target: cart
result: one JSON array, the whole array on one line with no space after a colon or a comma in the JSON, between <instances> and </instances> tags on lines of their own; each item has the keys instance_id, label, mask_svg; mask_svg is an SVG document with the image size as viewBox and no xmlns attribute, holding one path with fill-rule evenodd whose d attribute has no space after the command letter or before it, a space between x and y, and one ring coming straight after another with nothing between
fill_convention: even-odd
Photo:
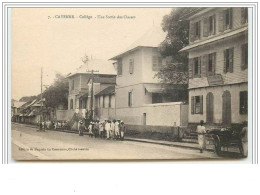
<instances>
[{"instance_id":1,"label":"cart","mask_svg":"<svg viewBox=\"0 0 260 195\"><path fill-rule=\"evenodd\" d=\"M214 145L216 154L219 156L221 155L221 151L222 147L226 147L228 150L228 147L232 146L234 147L238 147L241 155L243 155L243 149L242 145L241 136L239 132L231 129L232 128L223 128L219 129L213 129L208 132L208 133L211 137L213 140Z\"/></svg>"}]
</instances>

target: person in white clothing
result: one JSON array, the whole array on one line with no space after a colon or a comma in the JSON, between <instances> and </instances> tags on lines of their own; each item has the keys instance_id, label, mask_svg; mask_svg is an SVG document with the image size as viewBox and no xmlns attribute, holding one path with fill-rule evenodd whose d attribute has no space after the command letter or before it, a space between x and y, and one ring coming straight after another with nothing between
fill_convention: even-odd
<instances>
[{"instance_id":1,"label":"person in white clothing","mask_svg":"<svg viewBox=\"0 0 260 195\"><path fill-rule=\"evenodd\" d=\"M205 150L205 137L206 129L204 125L203 127L204 122L202 119L200 122L200 125L197 126L198 140L200 152L201 154L203 151L204 148Z\"/></svg>"},{"instance_id":2,"label":"person in white clothing","mask_svg":"<svg viewBox=\"0 0 260 195\"><path fill-rule=\"evenodd\" d=\"M241 137L242 149L242 153L243 157L247 157L248 153L248 128L247 121L243 122L243 124L244 126L241 132Z\"/></svg>"},{"instance_id":3,"label":"person in white clothing","mask_svg":"<svg viewBox=\"0 0 260 195\"><path fill-rule=\"evenodd\" d=\"M104 130L103 122L100 121L99 124L99 134L100 138L103 138L103 134Z\"/></svg>"},{"instance_id":4,"label":"person in white clothing","mask_svg":"<svg viewBox=\"0 0 260 195\"><path fill-rule=\"evenodd\" d=\"M113 140L115 137L115 120L113 120L112 122L111 120L111 124L110 135Z\"/></svg>"},{"instance_id":5,"label":"person in white clothing","mask_svg":"<svg viewBox=\"0 0 260 195\"><path fill-rule=\"evenodd\" d=\"M115 138L118 139L120 135L119 132L119 123L117 119L115 122Z\"/></svg>"},{"instance_id":6,"label":"person in white clothing","mask_svg":"<svg viewBox=\"0 0 260 195\"><path fill-rule=\"evenodd\" d=\"M93 125L91 121L88 127L89 133L89 137L93 137L93 130L92 132L93 128Z\"/></svg>"},{"instance_id":7,"label":"person in white clothing","mask_svg":"<svg viewBox=\"0 0 260 195\"><path fill-rule=\"evenodd\" d=\"M105 128L107 136L107 139L111 138L110 137L110 132L111 128L110 123L111 122L107 121L105 123Z\"/></svg>"}]
</instances>

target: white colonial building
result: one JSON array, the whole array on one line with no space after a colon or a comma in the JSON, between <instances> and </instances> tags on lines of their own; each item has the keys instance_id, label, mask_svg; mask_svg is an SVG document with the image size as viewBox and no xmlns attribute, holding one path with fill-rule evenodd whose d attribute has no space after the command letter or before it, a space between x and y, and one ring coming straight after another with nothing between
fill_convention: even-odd
<instances>
[{"instance_id":1,"label":"white colonial building","mask_svg":"<svg viewBox=\"0 0 260 195\"><path fill-rule=\"evenodd\" d=\"M200 8L186 15L182 18L190 20L190 41L189 45L181 50L181 52L189 52L189 123L198 123L203 119L207 124L227 126L236 125L248 120L248 57L248 17L247 8Z\"/></svg>"}]
</instances>

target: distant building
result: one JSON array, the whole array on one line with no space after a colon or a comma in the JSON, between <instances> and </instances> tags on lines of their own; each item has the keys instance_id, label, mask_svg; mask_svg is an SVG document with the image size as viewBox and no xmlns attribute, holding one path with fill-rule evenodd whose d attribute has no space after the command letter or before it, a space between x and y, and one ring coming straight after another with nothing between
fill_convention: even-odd
<instances>
[{"instance_id":1,"label":"distant building","mask_svg":"<svg viewBox=\"0 0 260 195\"><path fill-rule=\"evenodd\" d=\"M112 63L105 60L95 59L87 61L87 63L78 68L76 72L68 75L67 77L69 84L68 106L68 110L57 110L56 116L58 120L70 120L75 112L79 113L81 116L86 117L86 114L90 114L90 111L93 110L95 119L100 117L104 118L95 112L97 104L97 98L95 98L95 94L96 94L103 90L112 86L115 86L116 82L116 72L114 67ZM92 93L91 85L93 78L93 95ZM91 98L93 98L93 105L91 109ZM91 71L94 70L93 75L92 75Z\"/></svg>"},{"instance_id":2,"label":"distant building","mask_svg":"<svg viewBox=\"0 0 260 195\"><path fill-rule=\"evenodd\" d=\"M117 67L117 72L115 92L115 97L116 101L115 105L116 109L116 117L124 120L127 125L145 125L162 126L185 125L186 123L184 115L188 112L182 111L188 108L176 94L179 92L179 87L175 88L173 87L170 93L166 93L159 79L154 76L159 71L162 66L166 65L166 59L163 59L158 50L159 45L165 38L167 34L162 31L161 27L154 27L145 34L128 48L119 54L109 59L117 62L113 64Z\"/></svg>"},{"instance_id":3,"label":"distant building","mask_svg":"<svg viewBox=\"0 0 260 195\"><path fill-rule=\"evenodd\" d=\"M97 119L103 120L107 119L111 120L116 119L116 115L115 104L116 100L115 99L115 85L114 85L106 88L95 94L95 115Z\"/></svg>"},{"instance_id":4,"label":"distant building","mask_svg":"<svg viewBox=\"0 0 260 195\"><path fill-rule=\"evenodd\" d=\"M19 117L21 109L21 108L25 103L26 105L26 102L14 101L16 100L12 101L11 110L11 115L12 119L10 119L14 122L19 122Z\"/></svg>"},{"instance_id":5,"label":"distant building","mask_svg":"<svg viewBox=\"0 0 260 195\"><path fill-rule=\"evenodd\" d=\"M42 101L38 99L34 99L33 101L28 102L24 104L20 107L19 121L16 122L19 122L31 124L38 124L42 117L42 120L48 120L46 112L44 112L45 110L45 99L42 99Z\"/></svg>"},{"instance_id":6,"label":"distant building","mask_svg":"<svg viewBox=\"0 0 260 195\"><path fill-rule=\"evenodd\" d=\"M200 8L195 11L186 14L184 18L190 21L190 44L181 50L189 52L189 124L198 123L203 119L207 124L228 126L233 125L240 124L244 121L248 121L248 17L247 8Z\"/></svg>"}]
</instances>

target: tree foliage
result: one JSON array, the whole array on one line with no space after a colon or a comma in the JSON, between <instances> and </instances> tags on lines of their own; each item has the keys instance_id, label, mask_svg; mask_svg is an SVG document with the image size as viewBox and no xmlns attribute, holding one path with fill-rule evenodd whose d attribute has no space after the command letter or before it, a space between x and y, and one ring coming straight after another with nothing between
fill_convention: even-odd
<instances>
[{"instance_id":1,"label":"tree foliage","mask_svg":"<svg viewBox=\"0 0 260 195\"><path fill-rule=\"evenodd\" d=\"M159 50L162 56L168 59L166 64L155 76L159 78L164 82L174 84L187 84L188 80L188 57L186 52L179 52L181 49L189 44L189 22L186 20L182 20L181 17L184 13L189 11L189 8L174 8L169 15L164 16L162 23L162 29L167 32L166 39L160 44Z\"/></svg>"},{"instance_id":2,"label":"tree foliage","mask_svg":"<svg viewBox=\"0 0 260 195\"><path fill-rule=\"evenodd\" d=\"M65 79L61 74L57 73L56 76L54 83L43 92L43 98L45 98L45 103L46 107L55 108L56 108L60 105L65 106L63 107L67 108L68 102L68 96L69 90L68 83Z\"/></svg>"}]
</instances>

